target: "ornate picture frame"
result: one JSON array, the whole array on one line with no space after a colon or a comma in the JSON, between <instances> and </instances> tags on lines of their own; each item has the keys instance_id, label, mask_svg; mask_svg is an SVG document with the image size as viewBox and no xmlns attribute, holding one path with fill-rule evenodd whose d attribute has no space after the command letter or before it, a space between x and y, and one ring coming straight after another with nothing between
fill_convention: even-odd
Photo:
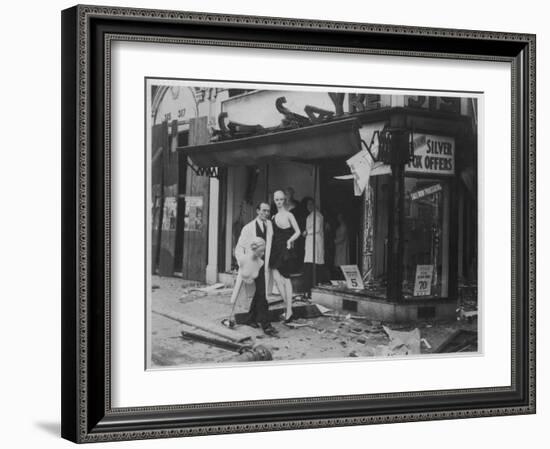
<instances>
[{"instance_id":1,"label":"ornate picture frame","mask_svg":"<svg viewBox=\"0 0 550 449\"><path fill-rule=\"evenodd\" d=\"M78 443L293 429L535 413L535 35L524 34L260 17L78 5L62 12L62 384L62 437ZM511 250L511 324L510 385L472 388L272 399L127 407L113 407L111 333L113 306L112 302L111 249L114 244L111 232L112 138L111 117L111 51L113 43L122 41L169 45L186 44L251 49L267 49L474 61L497 61L509 64L511 72Z\"/></svg>"}]
</instances>

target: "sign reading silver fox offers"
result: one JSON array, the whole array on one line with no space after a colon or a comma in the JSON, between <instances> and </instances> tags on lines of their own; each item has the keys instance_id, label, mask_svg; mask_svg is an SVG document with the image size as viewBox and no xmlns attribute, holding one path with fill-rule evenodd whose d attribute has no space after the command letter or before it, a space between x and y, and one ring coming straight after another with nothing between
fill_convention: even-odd
<instances>
[{"instance_id":1,"label":"sign reading silver fox offers","mask_svg":"<svg viewBox=\"0 0 550 449\"><path fill-rule=\"evenodd\" d=\"M406 172L413 173L425 173L451 175L455 173L455 142L454 138L448 137L425 134L415 134L413 139L414 153L413 160L406 165Z\"/></svg>"}]
</instances>

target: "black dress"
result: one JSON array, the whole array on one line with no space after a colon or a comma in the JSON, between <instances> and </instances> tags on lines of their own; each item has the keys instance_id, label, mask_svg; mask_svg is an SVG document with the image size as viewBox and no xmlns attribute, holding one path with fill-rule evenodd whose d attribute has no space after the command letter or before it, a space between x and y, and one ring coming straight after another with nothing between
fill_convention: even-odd
<instances>
[{"instance_id":1,"label":"black dress","mask_svg":"<svg viewBox=\"0 0 550 449\"><path fill-rule=\"evenodd\" d=\"M269 264L270 269L277 269L284 278L289 278L291 273L296 272L297 258L294 249L287 249L287 241L295 232L293 227L285 228L280 228L277 224L275 218L273 218L273 236Z\"/></svg>"},{"instance_id":2,"label":"black dress","mask_svg":"<svg viewBox=\"0 0 550 449\"><path fill-rule=\"evenodd\" d=\"M296 272L303 272L303 267L305 252L305 239L301 234L294 242L294 252L296 256ZM299 202L298 205L289 211L294 215L298 226L301 231L306 228L306 219L308 214L303 206Z\"/></svg>"}]
</instances>

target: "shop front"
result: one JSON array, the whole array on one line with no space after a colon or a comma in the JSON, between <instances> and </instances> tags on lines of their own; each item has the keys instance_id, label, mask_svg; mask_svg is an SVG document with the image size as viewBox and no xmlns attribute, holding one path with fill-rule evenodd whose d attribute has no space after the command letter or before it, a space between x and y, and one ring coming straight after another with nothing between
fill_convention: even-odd
<instances>
[{"instance_id":1,"label":"shop front","mask_svg":"<svg viewBox=\"0 0 550 449\"><path fill-rule=\"evenodd\" d=\"M368 187L363 193L362 262L359 268L362 275L362 288L353 288L349 285L319 285L314 289L313 300L328 307L384 321L402 322L426 319L450 319L455 317L459 292L459 284L476 279L477 229L476 216L475 183L477 143L468 118L395 107L390 112L383 131L379 129L376 141L380 138L378 159L386 163L390 170L371 175Z\"/></svg>"},{"instance_id":2,"label":"shop front","mask_svg":"<svg viewBox=\"0 0 550 449\"><path fill-rule=\"evenodd\" d=\"M216 178L218 191L217 232L214 248L209 249L209 264L218 267L218 280L227 281L233 276L235 267L232 252L241 227L255 217L255 205L261 201L270 202L274 191L291 187L298 200L311 197L318 206L324 221L322 239L326 277L313 272L314 286L311 292L313 302L373 319L397 322L421 319L443 319L455 316L460 281L468 277L476 278L477 228L475 209L476 136L469 117L450 112L432 111L406 107L389 107L346 115L307 126L179 148L197 173ZM367 151L370 158L366 184L358 190L358 172L353 174L348 160ZM338 254L335 248L339 224L344 223L347 235L345 252ZM305 273L297 272L295 278L295 292L300 293L300 277ZM347 268L357 271L359 279L344 274Z\"/></svg>"}]
</instances>

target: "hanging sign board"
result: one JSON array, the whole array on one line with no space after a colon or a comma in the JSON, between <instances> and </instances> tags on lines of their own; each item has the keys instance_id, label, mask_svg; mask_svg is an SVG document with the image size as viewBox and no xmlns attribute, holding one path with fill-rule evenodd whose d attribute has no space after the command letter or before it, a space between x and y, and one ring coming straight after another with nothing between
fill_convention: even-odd
<instances>
[{"instance_id":1,"label":"hanging sign board","mask_svg":"<svg viewBox=\"0 0 550 449\"><path fill-rule=\"evenodd\" d=\"M433 274L434 266L432 265L417 265L416 270L414 290L414 296L431 296L431 290Z\"/></svg>"},{"instance_id":2,"label":"hanging sign board","mask_svg":"<svg viewBox=\"0 0 550 449\"><path fill-rule=\"evenodd\" d=\"M351 289L357 289L361 290L364 289L364 286L360 271L357 265L341 265L340 267L342 271L345 278L347 287Z\"/></svg>"},{"instance_id":3,"label":"hanging sign board","mask_svg":"<svg viewBox=\"0 0 550 449\"><path fill-rule=\"evenodd\" d=\"M455 174L455 139L450 137L432 135L428 134L415 134L413 140L414 155L413 160L405 166L406 173L419 173L451 175Z\"/></svg>"},{"instance_id":4,"label":"hanging sign board","mask_svg":"<svg viewBox=\"0 0 550 449\"><path fill-rule=\"evenodd\" d=\"M354 178L354 192L355 196L361 196L362 193L368 185L371 171L374 164L374 161L366 149L363 149L346 161Z\"/></svg>"},{"instance_id":5,"label":"hanging sign board","mask_svg":"<svg viewBox=\"0 0 550 449\"><path fill-rule=\"evenodd\" d=\"M337 176L333 178L342 180L349 179L354 179L354 192L355 196L361 196L366 188L368 188L370 176L377 176L385 174L391 174L391 167L380 162L375 162L367 150L363 149L346 161L352 174L351 175Z\"/></svg>"}]
</instances>

